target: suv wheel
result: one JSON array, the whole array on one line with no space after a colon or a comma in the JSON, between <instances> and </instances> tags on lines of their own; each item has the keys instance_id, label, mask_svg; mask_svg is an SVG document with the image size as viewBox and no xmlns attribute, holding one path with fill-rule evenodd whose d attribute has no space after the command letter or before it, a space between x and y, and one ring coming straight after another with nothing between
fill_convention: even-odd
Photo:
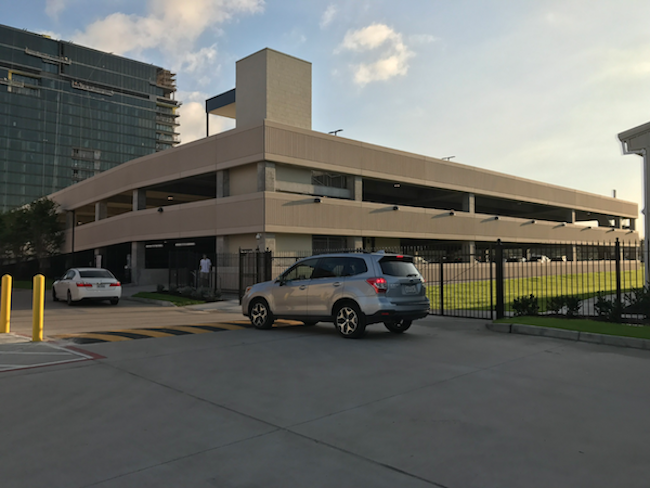
<instances>
[{"instance_id":1,"label":"suv wheel","mask_svg":"<svg viewBox=\"0 0 650 488\"><path fill-rule=\"evenodd\" d=\"M390 331L394 333L402 333L408 329L412 325L412 320L400 319L402 320L385 321L384 324L386 328Z\"/></svg>"},{"instance_id":2,"label":"suv wheel","mask_svg":"<svg viewBox=\"0 0 650 488\"><path fill-rule=\"evenodd\" d=\"M258 329L268 329L272 327L274 320L274 318L266 301L262 299L256 299L250 304L249 313L250 320L253 326Z\"/></svg>"},{"instance_id":3,"label":"suv wheel","mask_svg":"<svg viewBox=\"0 0 650 488\"><path fill-rule=\"evenodd\" d=\"M337 329L341 336L345 338L359 338L365 333L365 317L360 311L357 305L351 302L346 302L337 307L334 316L335 318L334 322Z\"/></svg>"}]
</instances>

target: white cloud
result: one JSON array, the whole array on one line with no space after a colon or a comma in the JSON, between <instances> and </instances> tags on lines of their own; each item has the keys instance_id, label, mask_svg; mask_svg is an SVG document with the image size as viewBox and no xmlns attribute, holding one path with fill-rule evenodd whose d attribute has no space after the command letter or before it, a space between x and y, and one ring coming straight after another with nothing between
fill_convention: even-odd
<instances>
[{"instance_id":1,"label":"white cloud","mask_svg":"<svg viewBox=\"0 0 650 488\"><path fill-rule=\"evenodd\" d=\"M45 12L50 18L57 19L60 12L64 10L67 6L67 0L46 0L46 5Z\"/></svg>"},{"instance_id":2,"label":"white cloud","mask_svg":"<svg viewBox=\"0 0 650 488\"><path fill-rule=\"evenodd\" d=\"M396 76L408 74L408 60L415 55L403 41L401 34L384 24L373 24L367 27L353 31L348 31L336 52L344 50L360 53L365 53L382 49L378 55L374 53L374 60L364 61L353 66L355 83L362 86L374 81L384 81Z\"/></svg>"},{"instance_id":3,"label":"white cloud","mask_svg":"<svg viewBox=\"0 0 650 488\"><path fill-rule=\"evenodd\" d=\"M180 139L182 144L188 143L206 137L206 123L205 100L211 96L201 92L179 92L180 99L186 100L179 109ZM234 120L222 117L214 116L210 116L209 128L211 135L234 128L235 124Z\"/></svg>"},{"instance_id":4,"label":"white cloud","mask_svg":"<svg viewBox=\"0 0 650 488\"><path fill-rule=\"evenodd\" d=\"M206 30L216 30L218 25L231 19L238 14L249 14L261 11L264 4L263 0L185 0L181 2L174 0L149 0L147 15L128 15L120 12L114 13L87 26L85 30L76 34L73 40L78 43L117 54L138 54L147 49L158 49L172 60L172 68L177 69L193 62L193 57L198 56L201 51L193 52L197 40ZM213 54L212 51L204 51L203 54Z\"/></svg>"},{"instance_id":5,"label":"white cloud","mask_svg":"<svg viewBox=\"0 0 650 488\"><path fill-rule=\"evenodd\" d=\"M320 25L321 29L325 29L334 19L338 11L337 7L331 3L322 15L321 18Z\"/></svg>"}]
</instances>

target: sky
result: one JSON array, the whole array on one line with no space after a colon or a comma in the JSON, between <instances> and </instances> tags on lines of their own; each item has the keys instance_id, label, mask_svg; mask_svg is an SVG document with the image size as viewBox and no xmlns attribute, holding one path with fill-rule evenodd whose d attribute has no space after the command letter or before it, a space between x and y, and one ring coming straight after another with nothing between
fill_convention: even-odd
<instances>
[{"instance_id":1,"label":"sky","mask_svg":"<svg viewBox=\"0 0 650 488\"><path fill-rule=\"evenodd\" d=\"M179 121L183 144L205 136L205 100L235 87L235 62L266 47L312 62L312 129L323 132L343 129L339 136L549 183L607 196L637 202L643 209L642 158L623 154L616 134L650 121L650 3L646 0L354 0L27 0L3 3L1 23L162 66L177 73L177 99L182 102ZM211 134L234 127L230 119L211 116Z\"/></svg>"}]
</instances>

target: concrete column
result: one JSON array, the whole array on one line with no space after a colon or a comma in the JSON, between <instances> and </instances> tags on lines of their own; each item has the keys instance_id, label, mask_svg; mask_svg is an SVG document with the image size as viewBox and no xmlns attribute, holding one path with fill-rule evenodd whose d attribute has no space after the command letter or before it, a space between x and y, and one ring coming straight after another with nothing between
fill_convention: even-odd
<instances>
[{"instance_id":1,"label":"concrete column","mask_svg":"<svg viewBox=\"0 0 650 488\"><path fill-rule=\"evenodd\" d=\"M268 162L264 161L265 162L259 162L257 166L258 180L258 191L275 191L275 179L276 181L275 163Z\"/></svg>"},{"instance_id":2,"label":"concrete column","mask_svg":"<svg viewBox=\"0 0 650 488\"><path fill-rule=\"evenodd\" d=\"M229 170L221 170L216 172L216 177L217 181L216 188L216 198L222 198L230 196L229 174Z\"/></svg>"},{"instance_id":3,"label":"concrete column","mask_svg":"<svg viewBox=\"0 0 650 488\"><path fill-rule=\"evenodd\" d=\"M636 219L629 218L629 229L633 231L637 230L636 229Z\"/></svg>"},{"instance_id":4,"label":"concrete column","mask_svg":"<svg viewBox=\"0 0 650 488\"><path fill-rule=\"evenodd\" d=\"M614 220L614 227L618 229L622 228L621 227L621 220L623 220L619 217L615 217Z\"/></svg>"},{"instance_id":5,"label":"concrete column","mask_svg":"<svg viewBox=\"0 0 650 488\"><path fill-rule=\"evenodd\" d=\"M354 250L363 249L363 238L360 236L352 236L347 239L349 249Z\"/></svg>"},{"instance_id":6,"label":"concrete column","mask_svg":"<svg viewBox=\"0 0 650 488\"><path fill-rule=\"evenodd\" d=\"M107 203L106 201L103 201L95 203L95 221L97 221L102 220L107 218Z\"/></svg>"},{"instance_id":7,"label":"concrete column","mask_svg":"<svg viewBox=\"0 0 650 488\"><path fill-rule=\"evenodd\" d=\"M473 214L475 213L475 194L469 193L464 196L463 200L462 209L465 213L466 212Z\"/></svg>"},{"instance_id":8,"label":"concrete column","mask_svg":"<svg viewBox=\"0 0 650 488\"><path fill-rule=\"evenodd\" d=\"M143 189L138 189L134 190L133 189L132 210L135 211L142 210L146 209L146 191Z\"/></svg>"},{"instance_id":9,"label":"concrete column","mask_svg":"<svg viewBox=\"0 0 650 488\"><path fill-rule=\"evenodd\" d=\"M566 222L568 223L575 224L576 220L576 214L575 210L568 210L567 214L567 218Z\"/></svg>"},{"instance_id":10,"label":"concrete column","mask_svg":"<svg viewBox=\"0 0 650 488\"><path fill-rule=\"evenodd\" d=\"M356 201L362 201L363 197L363 181L361 176L351 176L349 182L352 193L353 199Z\"/></svg>"},{"instance_id":11,"label":"concrete column","mask_svg":"<svg viewBox=\"0 0 650 488\"><path fill-rule=\"evenodd\" d=\"M131 278L133 284L139 284L143 271L145 268L145 242L131 242Z\"/></svg>"},{"instance_id":12,"label":"concrete column","mask_svg":"<svg viewBox=\"0 0 650 488\"><path fill-rule=\"evenodd\" d=\"M258 241L259 245L259 250L264 251L268 250L274 252L275 252L276 248L276 239L274 233L268 233L264 232L266 233L262 233L261 237Z\"/></svg>"},{"instance_id":13,"label":"concrete column","mask_svg":"<svg viewBox=\"0 0 650 488\"><path fill-rule=\"evenodd\" d=\"M462 243L462 257L464 262L471 262L475 256L476 252L476 246L475 241L466 241Z\"/></svg>"},{"instance_id":14,"label":"concrete column","mask_svg":"<svg viewBox=\"0 0 650 488\"><path fill-rule=\"evenodd\" d=\"M107 264L106 261L106 249L107 248L103 247L102 248L98 248L94 249L94 266L98 268L105 268Z\"/></svg>"}]
</instances>

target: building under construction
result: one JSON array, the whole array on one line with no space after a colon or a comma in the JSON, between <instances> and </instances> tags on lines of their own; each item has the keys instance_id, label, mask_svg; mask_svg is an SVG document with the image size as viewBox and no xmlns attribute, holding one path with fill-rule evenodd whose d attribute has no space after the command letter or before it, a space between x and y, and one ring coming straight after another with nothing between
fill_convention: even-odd
<instances>
[{"instance_id":1,"label":"building under construction","mask_svg":"<svg viewBox=\"0 0 650 488\"><path fill-rule=\"evenodd\" d=\"M0 210L4 211L30 202L130 160L172 147L179 143L176 92L174 74L162 68L10 27L0 25L0 150Z\"/></svg>"}]
</instances>

